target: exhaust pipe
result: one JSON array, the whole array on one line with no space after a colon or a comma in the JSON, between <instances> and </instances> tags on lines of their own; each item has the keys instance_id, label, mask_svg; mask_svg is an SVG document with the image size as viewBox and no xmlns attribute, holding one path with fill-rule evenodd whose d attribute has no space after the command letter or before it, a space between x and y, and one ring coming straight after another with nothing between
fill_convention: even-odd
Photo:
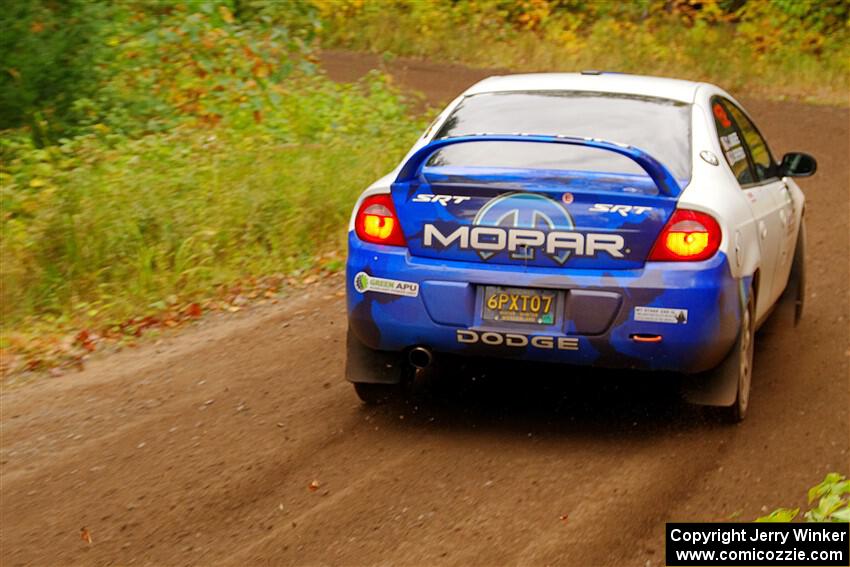
<instances>
[{"instance_id":1,"label":"exhaust pipe","mask_svg":"<svg viewBox=\"0 0 850 567\"><path fill-rule=\"evenodd\" d=\"M432 363L433 357L431 351L424 347L414 347L409 353L409 361L411 365L418 369L425 369Z\"/></svg>"}]
</instances>

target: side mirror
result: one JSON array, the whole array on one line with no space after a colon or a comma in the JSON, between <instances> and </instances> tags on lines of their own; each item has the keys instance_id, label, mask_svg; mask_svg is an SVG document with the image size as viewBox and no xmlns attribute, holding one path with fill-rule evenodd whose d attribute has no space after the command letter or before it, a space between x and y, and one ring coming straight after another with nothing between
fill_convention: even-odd
<instances>
[{"instance_id":1,"label":"side mirror","mask_svg":"<svg viewBox=\"0 0 850 567\"><path fill-rule=\"evenodd\" d=\"M817 162L810 154L794 152L785 154L782 159L779 169L780 175L784 177L807 177L813 175L817 169Z\"/></svg>"}]
</instances>

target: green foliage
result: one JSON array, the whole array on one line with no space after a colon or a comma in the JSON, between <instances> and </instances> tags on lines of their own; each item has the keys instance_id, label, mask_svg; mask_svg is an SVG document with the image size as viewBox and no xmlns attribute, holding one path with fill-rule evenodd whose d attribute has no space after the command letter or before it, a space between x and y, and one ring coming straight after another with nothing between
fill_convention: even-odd
<instances>
[{"instance_id":1,"label":"green foliage","mask_svg":"<svg viewBox=\"0 0 850 567\"><path fill-rule=\"evenodd\" d=\"M91 93L97 87L92 75L101 55L100 45L103 29L98 23L97 14L106 19L111 10L84 0L68 0L61 2L41 2L29 0L9 0L0 11L0 86L0 130L29 124L37 142L42 145L74 120L72 106L76 98Z\"/></svg>"},{"instance_id":2,"label":"green foliage","mask_svg":"<svg viewBox=\"0 0 850 567\"><path fill-rule=\"evenodd\" d=\"M850 480L837 473L829 473L821 483L809 490L808 495L808 501L810 505L817 499L819 504L806 513L805 517L807 521L816 522L832 521L841 522L850 522L850 499L844 497L850 494Z\"/></svg>"},{"instance_id":3,"label":"green foliage","mask_svg":"<svg viewBox=\"0 0 850 567\"><path fill-rule=\"evenodd\" d=\"M475 65L526 70L569 71L586 68L676 76L719 83L727 88L761 96L777 96L845 104L850 81L850 4L843 0L817 2L793 0L643 0L639 2L560 0L389 0L381 2L358 0L313 0L325 24L321 34L323 44L400 55L436 58Z\"/></svg>"},{"instance_id":4,"label":"green foliage","mask_svg":"<svg viewBox=\"0 0 850 567\"><path fill-rule=\"evenodd\" d=\"M800 509L798 508L793 509L787 508L780 508L767 515L756 519L755 522L764 523L785 523L793 521L795 517L799 514Z\"/></svg>"},{"instance_id":5,"label":"green foliage","mask_svg":"<svg viewBox=\"0 0 850 567\"><path fill-rule=\"evenodd\" d=\"M13 0L11 8L0 15L3 27L0 96L0 128L11 128L27 124L38 145L56 142L60 138L88 132L97 124L131 136L164 130L188 120L204 123L263 121L266 107L278 104L283 81L294 73L311 73L315 67L309 62L315 25L305 17L288 22L272 21L262 9L247 12L249 19L238 21L229 1L213 1L181 3L128 0L111 3L82 0Z\"/></svg>"},{"instance_id":6,"label":"green foliage","mask_svg":"<svg viewBox=\"0 0 850 567\"><path fill-rule=\"evenodd\" d=\"M405 99L384 76L373 74L356 84L336 84L320 73L312 62L310 18L290 27L268 24L274 15L245 3L212 2L180 4L122 2L113 7L116 22L97 24L109 57L100 57L91 88L63 92L73 100L61 107L52 99L33 99L33 113L49 116L52 138L38 137L32 127L4 130L0 143L0 256L0 295L3 330L23 328L37 320L77 325L108 324L144 313L168 296L186 300L207 297L213 289L245 277L283 273L311 265L317 255L342 250L351 203L367 184L391 168L425 125L409 116Z\"/></svg>"},{"instance_id":7,"label":"green foliage","mask_svg":"<svg viewBox=\"0 0 850 567\"><path fill-rule=\"evenodd\" d=\"M351 204L364 186L390 169L424 125L407 117L401 100L381 76L373 76L361 85L337 85L322 77L303 78L268 121L286 126L285 136L254 123L211 130L185 126L134 140L107 132L83 136L38 150L26 136L3 137L3 153L9 157L7 173L2 174L2 300L4 325L18 322L28 315L72 316L80 305L121 316L172 293L187 298L243 276L283 272L306 265L319 253L341 249Z\"/></svg>"},{"instance_id":8,"label":"green foliage","mask_svg":"<svg viewBox=\"0 0 850 567\"><path fill-rule=\"evenodd\" d=\"M828 473L822 482L808 490L808 502L811 506L817 499L817 504L804 514L806 522L850 522L850 480L837 473ZM766 516L758 518L755 522L791 522L798 516L800 509L780 508Z\"/></svg>"},{"instance_id":9,"label":"green foliage","mask_svg":"<svg viewBox=\"0 0 850 567\"><path fill-rule=\"evenodd\" d=\"M254 22L258 25L265 26L281 27L285 28L294 40L305 46L311 46L322 30L322 22L316 5L309 0L295 1L261 0L234 0L234 13L237 19L246 22Z\"/></svg>"}]
</instances>

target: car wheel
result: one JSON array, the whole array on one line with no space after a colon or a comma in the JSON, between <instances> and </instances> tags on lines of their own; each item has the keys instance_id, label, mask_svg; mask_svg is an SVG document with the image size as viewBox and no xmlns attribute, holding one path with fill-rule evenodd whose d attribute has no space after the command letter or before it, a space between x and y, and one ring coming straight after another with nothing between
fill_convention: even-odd
<instances>
[{"instance_id":1,"label":"car wheel","mask_svg":"<svg viewBox=\"0 0 850 567\"><path fill-rule=\"evenodd\" d=\"M733 379L732 374L736 375L737 386L735 400L732 406L713 408L725 422L736 423L741 422L746 416L748 409L752 378L754 351L755 328L754 311L754 297L750 292L747 307L741 316L741 326L737 340L727 359L716 371L726 373L725 379Z\"/></svg>"}]
</instances>

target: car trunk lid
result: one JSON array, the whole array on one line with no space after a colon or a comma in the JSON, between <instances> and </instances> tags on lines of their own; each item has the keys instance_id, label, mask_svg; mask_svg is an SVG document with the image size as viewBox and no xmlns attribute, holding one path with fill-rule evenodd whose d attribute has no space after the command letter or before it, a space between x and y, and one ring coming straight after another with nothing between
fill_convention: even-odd
<instances>
[{"instance_id":1,"label":"car trunk lid","mask_svg":"<svg viewBox=\"0 0 850 567\"><path fill-rule=\"evenodd\" d=\"M553 140L617 152L633 159L646 170L646 174L618 174L548 169L492 168L426 165L428 158L441 146L460 142L450 139L433 142L418 152L405 164L392 188L393 201L412 256L479 263L586 269L634 269L643 265L657 237L675 208L680 186L660 164L636 149L601 141L532 136L522 136L521 141ZM467 137L466 141L481 141L483 137ZM517 137L489 136L487 140Z\"/></svg>"}]
</instances>

